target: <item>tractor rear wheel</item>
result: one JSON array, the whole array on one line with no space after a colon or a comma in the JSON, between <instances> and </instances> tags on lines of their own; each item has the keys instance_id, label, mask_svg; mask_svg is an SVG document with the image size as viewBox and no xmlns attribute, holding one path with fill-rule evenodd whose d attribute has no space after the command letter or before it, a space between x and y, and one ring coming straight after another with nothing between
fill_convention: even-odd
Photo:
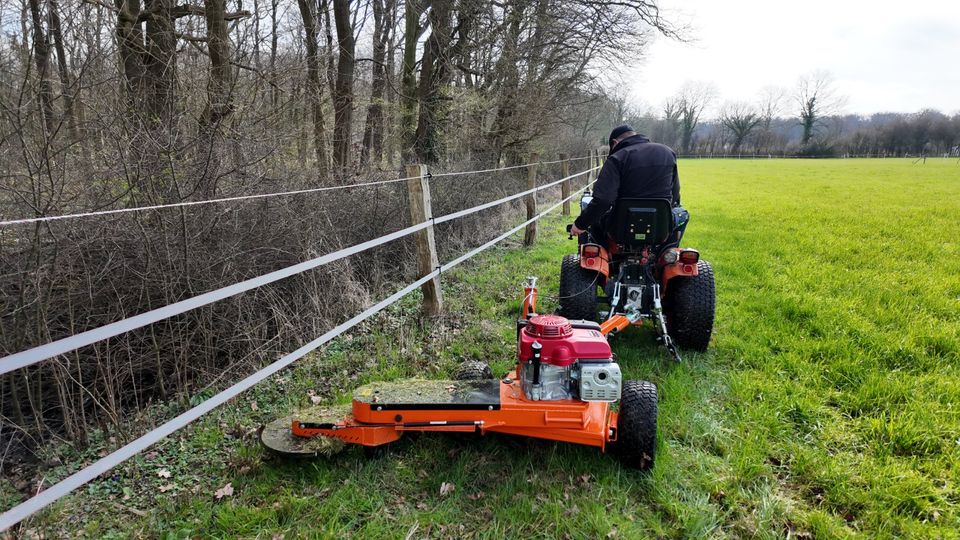
<instances>
[{"instance_id":1,"label":"tractor rear wheel","mask_svg":"<svg viewBox=\"0 0 960 540\"><path fill-rule=\"evenodd\" d=\"M580 267L580 255L568 255L563 258L561 267L559 293L560 315L568 319L597 321L597 287L599 283L599 272L588 270Z\"/></svg>"},{"instance_id":2,"label":"tractor rear wheel","mask_svg":"<svg viewBox=\"0 0 960 540\"><path fill-rule=\"evenodd\" d=\"M617 440L610 445L612 452L626 467L648 471L654 464L656 445L657 415L658 399L656 386L646 381L627 380L623 384L620 405L618 415Z\"/></svg>"},{"instance_id":3,"label":"tractor rear wheel","mask_svg":"<svg viewBox=\"0 0 960 540\"><path fill-rule=\"evenodd\" d=\"M454 375L454 380L486 380L494 378L492 371L488 364L482 361L468 360L461 363Z\"/></svg>"},{"instance_id":4,"label":"tractor rear wheel","mask_svg":"<svg viewBox=\"0 0 960 540\"><path fill-rule=\"evenodd\" d=\"M698 261L698 276L676 277L670 280L663 304L668 334L680 348L703 352L707 349L712 333L715 315L715 286L714 275L710 262Z\"/></svg>"}]
</instances>

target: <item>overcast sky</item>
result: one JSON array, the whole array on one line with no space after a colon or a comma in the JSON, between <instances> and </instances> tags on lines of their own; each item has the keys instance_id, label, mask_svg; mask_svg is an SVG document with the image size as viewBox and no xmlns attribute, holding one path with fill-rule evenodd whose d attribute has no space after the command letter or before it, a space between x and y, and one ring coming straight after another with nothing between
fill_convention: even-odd
<instances>
[{"instance_id":1,"label":"overcast sky","mask_svg":"<svg viewBox=\"0 0 960 540\"><path fill-rule=\"evenodd\" d=\"M844 112L866 114L885 111L914 112L929 106L948 113L960 111L960 0L930 0L894 1L882 0L815 0L793 1L771 0L660 0L666 15L689 24L692 44L659 38L649 46L645 61L625 74L634 102L658 108L686 80L714 82L721 96L719 100L753 100L763 86L780 85L792 92L800 75L818 69L832 73L837 91L847 97Z\"/></svg>"}]
</instances>

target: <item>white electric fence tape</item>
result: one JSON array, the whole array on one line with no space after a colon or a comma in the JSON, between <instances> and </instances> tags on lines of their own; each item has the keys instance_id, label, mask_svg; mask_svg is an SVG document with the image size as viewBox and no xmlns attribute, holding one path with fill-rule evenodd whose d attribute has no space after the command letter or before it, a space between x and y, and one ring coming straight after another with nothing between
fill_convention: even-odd
<instances>
[{"instance_id":1,"label":"white electric fence tape","mask_svg":"<svg viewBox=\"0 0 960 540\"><path fill-rule=\"evenodd\" d=\"M408 180L412 178L399 178L372 182L323 187L281 192L240 196L194 201L137 207L125 208L52 216L45 216L4 221L0 221L0 227L52 221L127 213L143 211L196 206L219 203L277 197L321 192L344 189L373 186L394 183Z\"/></svg>"},{"instance_id":2,"label":"white electric fence tape","mask_svg":"<svg viewBox=\"0 0 960 540\"><path fill-rule=\"evenodd\" d=\"M426 221L365 242L238 283L218 289L131 317L1 358L0 363L0 375L16 370L147 325L221 300L333 262L411 234L420 230L502 204L553 186L570 179L588 173L594 168L512 195L487 203Z\"/></svg>"},{"instance_id":3,"label":"white electric fence tape","mask_svg":"<svg viewBox=\"0 0 960 540\"><path fill-rule=\"evenodd\" d=\"M262 381L389 306L431 279L469 259L522 229L529 224L540 219L574 197L581 190L576 190L573 194L533 217L497 237L441 266L381 301L275 362L251 375L193 408L183 413L90 465L78 471L24 502L0 514L0 533L48 506L76 489L100 476L164 438L180 429ZM594 169L590 169L572 176L578 176ZM595 183L590 181L582 190Z\"/></svg>"},{"instance_id":4,"label":"white electric fence tape","mask_svg":"<svg viewBox=\"0 0 960 540\"><path fill-rule=\"evenodd\" d=\"M471 171L438 173L430 174L430 177L440 177L456 175L461 175L476 174L509 170L520 168L528 167L531 165L544 165L560 163L564 161L578 161L590 158L590 156L584 156L577 158L570 158L566 160L542 161L532 162L527 164L523 164L512 166Z\"/></svg>"},{"instance_id":5,"label":"white electric fence tape","mask_svg":"<svg viewBox=\"0 0 960 540\"><path fill-rule=\"evenodd\" d=\"M196 206L219 203L314 193L395 183L413 179L419 177L405 177L371 182L314 188L282 192L220 198L214 199L137 207L116 209L52 216L46 216L0 221L0 227L52 221L127 213L143 211ZM468 171L427 174L430 178L447 176L476 174L509 170L517 168L527 167L533 164L524 164L515 166ZM549 164L558 163L565 160L558 160L547 162L536 162L536 164ZM589 158L588 156L573 158L566 161L577 161Z\"/></svg>"}]
</instances>

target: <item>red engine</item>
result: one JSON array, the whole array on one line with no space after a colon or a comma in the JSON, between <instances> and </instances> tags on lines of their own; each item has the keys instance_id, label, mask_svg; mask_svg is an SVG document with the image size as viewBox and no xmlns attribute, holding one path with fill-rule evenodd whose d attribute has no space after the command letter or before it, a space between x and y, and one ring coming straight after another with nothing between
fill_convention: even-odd
<instances>
[{"instance_id":1,"label":"red engine","mask_svg":"<svg viewBox=\"0 0 960 540\"><path fill-rule=\"evenodd\" d=\"M621 387L621 374L619 366L613 361L611 349L606 338L595 323L578 323L577 327L564 317L552 315L536 315L528 320L520 333L518 351L522 387L527 400L562 400L579 399L585 401L615 401L619 399Z\"/></svg>"},{"instance_id":2,"label":"red engine","mask_svg":"<svg viewBox=\"0 0 960 540\"><path fill-rule=\"evenodd\" d=\"M521 364L531 360L533 356L533 344L538 341L541 346L541 363L562 367L569 366L579 359L608 360L613 356L607 340L598 329L588 328L574 328L568 319L555 315L536 315L530 319L520 333L518 348L518 358Z\"/></svg>"}]
</instances>

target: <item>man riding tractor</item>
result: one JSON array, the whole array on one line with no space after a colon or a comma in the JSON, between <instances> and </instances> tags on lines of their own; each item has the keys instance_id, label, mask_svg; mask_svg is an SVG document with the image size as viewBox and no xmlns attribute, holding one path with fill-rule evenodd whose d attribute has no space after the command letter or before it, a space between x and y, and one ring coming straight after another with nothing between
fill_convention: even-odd
<instances>
[{"instance_id":1,"label":"man riding tractor","mask_svg":"<svg viewBox=\"0 0 960 540\"><path fill-rule=\"evenodd\" d=\"M578 236L590 230L591 236L601 242L605 239L611 215L609 211L618 200L628 198L656 198L669 200L678 224L685 228L687 215L680 205L680 186L675 152L666 145L652 142L646 137L639 134L628 124L613 128L609 138L609 155L598 176L589 204L575 221L570 232Z\"/></svg>"},{"instance_id":2,"label":"man riding tractor","mask_svg":"<svg viewBox=\"0 0 960 540\"><path fill-rule=\"evenodd\" d=\"M675 152L667 146L652 142L627 124L614 129L609 136L609 155L598 176L593 193L585 192L581 200L581 214L567 230L579 238L579 254L565 257L561 268L560 313L567 318L597 320L599 301L611 306L602 319L608 334L650 320L660 340L679 361L677 346L700 351L705 350L712 334L715 304L715 291L712 267L705 261L700 261L698 250L678 248L690 214L680 206L680 189ZM596 294L598 285L604 292L603 297Z\"/></svg>"}]
</instances>

